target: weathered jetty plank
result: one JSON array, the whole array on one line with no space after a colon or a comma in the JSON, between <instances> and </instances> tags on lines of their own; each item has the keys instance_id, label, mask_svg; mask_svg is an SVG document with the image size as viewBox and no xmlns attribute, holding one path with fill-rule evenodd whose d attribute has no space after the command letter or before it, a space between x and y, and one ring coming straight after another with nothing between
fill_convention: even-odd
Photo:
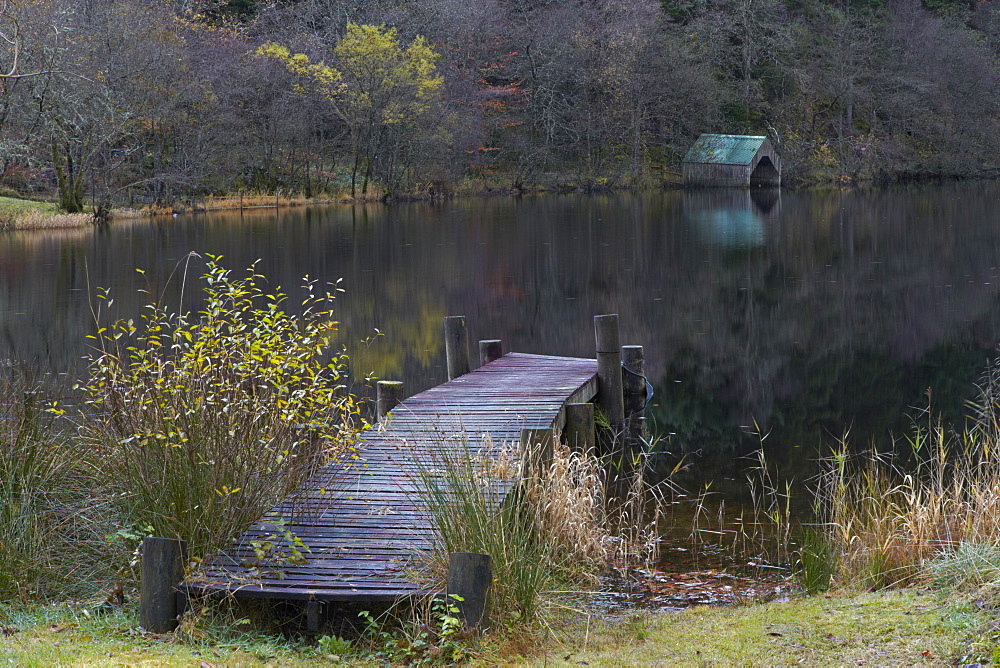
<instances>
[{"instance_id":1,"label":"weathered jetty plank","mask_svg":"<svg viewBox=\"0 0 1000 668\"><path fill-rule=\"evenodd\" d=\"M186 583L189 589L233 592L236 596L325 601L368 601L393 600L420 592L420 585L408 578L412 557L434 545L434 529L422 510L417 487L419 476L415 458L441 447L442 443L468 438L471 448L479 447L485 433L496 446L518 443L522 429L563 428L566 404L590 401L597 393L596 360L510 353L473 371L410 398L393 408L384 431L370 430L357 446L358 458L346 471L342 463L332 464L242 534L230 550L210 561ZM259 563L252 542L270 540L280 547L282 530L292 531L309 549L303 563Z\"/></svg>"}]
</instances>

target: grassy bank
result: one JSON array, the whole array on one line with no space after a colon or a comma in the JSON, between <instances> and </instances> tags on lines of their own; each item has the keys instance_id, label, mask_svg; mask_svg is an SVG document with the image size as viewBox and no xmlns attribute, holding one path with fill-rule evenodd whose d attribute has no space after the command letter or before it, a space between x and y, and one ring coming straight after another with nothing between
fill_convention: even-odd
<instances>
[{"instance_id":1,"label":"grassy bank","mask_svg":"<svg viewBox=\"0 0 1000 668\"><path fill-rule=\"evenodd\" d=\"M809 597L799 597L764 604L727 607L693 607L682 612L648 615L640 612L627 614L619 621L592 620L589 626L579 620L557 628L556 640L546 647L545 656L528 661L529 665L673 665L938 665L991 657L985 633L990 616L968 605L944 599L915 588L891 591L858 593L847 592Z\"/></svg>"},{"instance_id":2,"label":"grassy bank","mask_svg":"<svg viewBox=\"0 0 1000 668\"><path fill-rule=\"evenodd\" d=\"M120 209L120 217L139 215L158 215L213 211L236 211L247 209L283 208L327 204L352 201L349 197L338 197L334 195L321 195L307 198L303 193L278 193L248 192L223 195L209 195L201 197L181 198L169 205L160 205L154 204L135 209Z\"/></svg>"},{"instance_id":3,"label":"grassy bank","mask_svg":"<svg viewBox=\"0 0 1000 668\"><path fill-rule=\"evenodd\" d=\"M97 666L146 665L179 666L197 665L203 661L211 665L329 665L329 661L323 659L314 646L278 637L232 633L185 641L173 636L158 636L138 631L138 614L131 608L107 612L80 604L59 603L31 608L0 607L0 662L20 666L78 665Z\"/></svg>"},{"instance_id":4,"label":"grassy bank","mask_svg":"<svg viewBox=\"0 0 1000 668\"><path fill-rule=\"evenodd\" d=\"M753 605L693 608L680 612L647 613L638 611L614 619L563 612L546 627L487 639L470 649L467 661L474 664L564 665L932 665L991 660L998 637L990 627L991 613L914 588L872 593L841 593ZM138 618L131 607L102 614L80 605L55 604L26 610L0 607L0 661L26 666L59 665L189 665L203 661L213 665L330 665L331 644L298 635L249 632L247 625L209 626L193 637L157 636L137 631ZM378 665L379 660L362 641L338 649L341 661L356 665Z\"/></svg>"},{"instance_id":5,"label":"grassy bank","mask_svg":"<svg viewBox=\"0 0 1000 668\"><path fill-rule=\"evenodd\" d=\"M85 226L93 223L94 215L87 213L67 214L59 209L58 205L53 202L45 202L0 196L0 231L11 230L46 229L69 228Z\"/></svg>"}]
</instances>

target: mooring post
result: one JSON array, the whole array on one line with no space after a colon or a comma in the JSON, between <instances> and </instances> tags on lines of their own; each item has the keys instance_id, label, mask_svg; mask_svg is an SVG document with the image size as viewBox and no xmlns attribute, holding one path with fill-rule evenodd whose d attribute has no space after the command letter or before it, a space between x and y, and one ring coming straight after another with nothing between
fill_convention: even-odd
<instances>
[{"instance_id":1,"label":"mooring post","mask_svg":"<svg viewBox=\"0 0 1000 668\"><path fill-rule=\"evenodd\" d=\"M572 403L565 406L566 415L565 432L565 443L572 451L587 455L592 454L595 446L595 430L594 407L593 403Z\"/></svg>"},{"instance_id":2,"label":"mooring post","mask_svg":"<svg viewBox=\"0 0 1000 668\"><path fill-rule=\"evenodd\" d=\"M620 429L624 420L624 409L622 387L621 354L619 339L618 314L594 316L597 364L599 384L598 388L597 403L607 414L609 423L614 430Z\"/></svg>"},{"instance_id":3,"label":"mooring post","mask_svg":"<svg viewBox=\"0 0 1000 668\"><path fill-rule=\"evenodd\" d=\"M376 385L376 398L377 416L378 420L384 419L392 409L402 401L403 391L403 382L399 381L393 381L379 380Z\"/></svg>"},{"instance_id":4,"label":"mooring post","mask_svg":"<svg viewBox=\"0 0 1000 668\"><path fill-rule=\"evenodd\" d=\"M627 430L629 438L636 439L642 436L646 398L646 382L644 365L643 346L631 345L621 347L622 359L622 373L625 409L627 417Z\"/></svg>"},{"instance_id":5,"label":"mooring post","mask_svg":"<svg viewBox=\"0 0 1000 668\"><path fill-rule=\"evenodd\" d=\"M467 628L476 628L482 630L487 618L489 590L493 580L492 573L492 560L489 554L457 552L449 554L449 563L447 589L448 598L447 605L457 607L459 611L458 615ZM450 596L455 595L462 600L455 599Z\"/></svg>"},{"instance_id":6,"label":"mooring post","mask_svg":"<svg viewBox=\"0 0 1000 668\"><path fill-rule=\"evenodd\" d=\"M545 470L552 464L553 453L554 432L552 428L526 428L521 431L520 449L523 473L534 475Z\"/></svg>"},{"instance_id":7,"label":"mooring post","mask_svg":"<svg viewBox=\"0 0 1000 668\"><path fill-rule=\"evenodd\" d=\"M444 318L447 367L449 381L470 372L468 341L468 337L465 320L465 316L448 316Z\"/></svg>"},{"instance_id":8,"label":"mooring post","mask_svg":"<svg viewBox=\"0 0 1000 668\"><path fill-rule=\"evenodd\" d=\"M140 600L140 625L147 631L155 633L169 633L177 628L179 615L177 589L183 579L186 541L148 536L142 540L142 550Z\"/></svg>"},{"instance_id":9,"label":"mooring post","mask_svg":"<svg viewBox=\"0 0 1000 668\"><path fill-rule=\"evenodd\" d=\"M501 340L479 340L480 360L480 366L485 365L502 357L503 353Z\"/></svg>"}]
</instances>

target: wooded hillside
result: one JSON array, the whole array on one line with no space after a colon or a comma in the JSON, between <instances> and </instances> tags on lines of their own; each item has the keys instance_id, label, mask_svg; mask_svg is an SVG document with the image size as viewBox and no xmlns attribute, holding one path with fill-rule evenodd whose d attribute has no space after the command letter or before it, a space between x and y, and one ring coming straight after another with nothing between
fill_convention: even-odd
<instances>
[{"instance_id":1,"label":"wooded hillside","mask_svg":"<svg viewBox=\"0 0 1000 668\"><path fill-rule=\"evenodd\" d=\"M0 8L0 186L24 193L57 193L64 209L177 199L249 191L376 197L532 186L591 188L659 184L702 131L767 135L783 159L785 182L811 183L993 174L997 170L1000 13L994 3L947 0L592 0L161 0L5 0Z\"/></svg>"}]
</instances>

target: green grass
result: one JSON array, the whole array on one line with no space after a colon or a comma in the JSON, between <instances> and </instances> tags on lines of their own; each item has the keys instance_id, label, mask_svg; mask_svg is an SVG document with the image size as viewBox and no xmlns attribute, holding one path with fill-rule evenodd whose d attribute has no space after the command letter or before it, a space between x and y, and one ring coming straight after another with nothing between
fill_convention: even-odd
<instances>
[{"instance_id":1,"label":"green grass","mask_svg":"<svg viewBox=\"0 0 1000 668\"><path fill-rule=\"evenodd\" d=\"M873 593L852 593L796 598L783 602L731 607L694 607L682 612L647 615L629 615L615 623L591 619L589 626L577 619L556 630L558 641L548 646L544 656L533 659L528 665L701 665L939 665L959 660L990 659L992 646L971 647L969 638L978 637L989 618L972 607L943 599L914 588Z\"/></svg>"},{"instance_id":2,"label":"green grass","mask_svg":"<svg viewBox=\"0 0 1000 668\"><path fill-rule=\"evenodd\" d=\"M81 605L54 604L27 611L0 607L0 625L4 630L0 638L0 664L23 666L76 665L97 666L145 665L168 666L190 666L205 662L212 665L330 665L330 661L318 652L314 643L272 635L253 635L231 631L209 641L192 643L182 642L172 635L147 634L139 631L137 612L128 608L105 614L98 614Z\"/></svg>"},{"instance_id":3,"label":"green grass","mask_svg":"<svg viewBox=\"0 0 1000 668\"><path fill-rule=\"evenodd\" d=\"M763 604L723 607L695 607L682 612L647 613L636 610L616 620L567 614L536 631L486 639L471 655L472 664L489 665L730 665L934 665L992 659L999 637L988 629L989 612L915 588L870 593L837 593ZM23 666L64 665L195 665L203 661L213 665L330 665L332 660L320 651L315 639L250 632L249 626L209 627L195 640L141 633L135 611L130 606L101 616L80 605L55 604L39 606L28 611L0 606L0 626L7 630L0 638L0 662ZM352 665L365 665L366 657L347 653L340 658Z\"/></svg>"},{"instance_id":4,"label":"green grass","mask_svg":"<svg viewBox=\"0 0 1000 668\"><path fill-rule=\"evenodd\" d=\"M4 196L0 196L0 215L5 215L9 214L16 215L32 212L43 214L55 214L60 212L58 205L54 202L47 202L15 198Z\"/></svg>"}]
</instances>

